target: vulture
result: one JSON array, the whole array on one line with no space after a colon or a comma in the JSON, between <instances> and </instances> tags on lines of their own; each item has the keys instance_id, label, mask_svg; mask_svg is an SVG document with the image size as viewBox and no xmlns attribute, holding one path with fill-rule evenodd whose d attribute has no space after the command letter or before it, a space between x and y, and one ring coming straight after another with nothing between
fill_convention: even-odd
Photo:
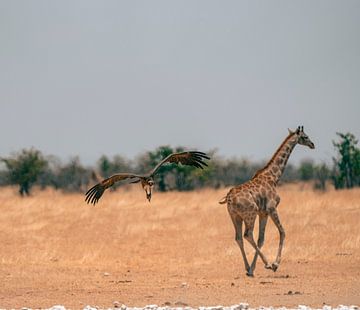
<instances>
[{"instance_id":1,"label":"vulture","mask_svg":"<svg viewBox=\"0 0 360 310\"><path fill-rule=\"evenodd\" d=\"M113 185L117 182L127 179L133 180L129 183L136 183L140 182L146 194L146 197L150 203L153 188L154 184L154 176L158 171L161 166L167 163L172 163L185 165L192 166L203 169L208 164L203 160L205 159L209 160L210 158L205 153L196 151L184 151L186 152L173 153L167 156L152 169L149 173L143 174L121 173L116 174L110 177L105 179L88 190L85 195L86 196L85 201L94 205L99 201L105 190Z\"/></svg>"}]
</instances>

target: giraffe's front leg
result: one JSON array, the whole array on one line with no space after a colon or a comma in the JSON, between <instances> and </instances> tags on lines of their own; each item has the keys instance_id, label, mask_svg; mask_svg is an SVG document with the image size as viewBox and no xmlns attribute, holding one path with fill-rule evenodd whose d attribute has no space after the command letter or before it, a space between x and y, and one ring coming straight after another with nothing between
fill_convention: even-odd
<instances>
[{"instance_id":1,"label":"giraffe's front leg","mask_svg":"<svg viewBox=\"0 0 360 310\"><path fill-rule=\"evenodd\" d=\"M279 232L280 238L278 251L277 256L275 261L272 265L272 270L275 272L278 268L280 264L281 258L282 249L284 244L285 235L285 231L281 224L278 214L275 208L270 212L270 216L274 223L277 227Z\"/></svg>"},{"instance_id":2,"label":"giraffe's front leg","mask_svg":"<svg viewBox=\"0 0 360 310\"><path fill-rule=\"evenodd\" d=\"M264 243L265 234L265 230L267 222L268 216L266 215L259 215L259 233L257 245L259 249L261 249ZM253 276L253 273L256 267L256 264L258 256L258 252L255 252L253 260L250 267L247 272L248 277L249 276Z\"/></svg>"}]
</instances>

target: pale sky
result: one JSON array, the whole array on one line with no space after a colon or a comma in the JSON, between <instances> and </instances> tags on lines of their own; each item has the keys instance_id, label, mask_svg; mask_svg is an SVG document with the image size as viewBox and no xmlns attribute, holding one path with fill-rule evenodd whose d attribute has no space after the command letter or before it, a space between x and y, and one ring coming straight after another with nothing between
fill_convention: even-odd
<instances>
[{"instance_id":1,"label":"pale sky","mask_svg":"<svg viewBox=\"0 0 360 310\"><path fill-rule=\"evenodd\" d=\"M204 151L216 148L223 157L245 157L257 161L269 159L286 135L288 127L293 128L304 124L305 131L316 145L315 151L298 146L290 159L293 164L304 158L330 162L334 151L331 141L335 138L335 132L352 132L360 139L360 1L168 1L46 1L0 1L0 104L1 110L0 133L1 140L0 157L23 148L35 147L47 154L56 155L65 160L74 155L79 155L84 164L94 164L101 154L109 155L122 154L130 158L161 145L183 146Z\"/></svg>"}]
</instances>

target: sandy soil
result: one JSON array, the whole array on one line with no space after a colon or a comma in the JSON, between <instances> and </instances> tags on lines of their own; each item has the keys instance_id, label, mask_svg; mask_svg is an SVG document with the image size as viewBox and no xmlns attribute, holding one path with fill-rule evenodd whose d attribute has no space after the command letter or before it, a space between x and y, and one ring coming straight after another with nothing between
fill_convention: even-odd
<instances>
[{"instance_id":1,"label":"sandy soil","mask_svg":"<svg viewBox=\"0 0 360 310\"><path fill-rule=\"evenodd\" d=\"M282 264L276 273L263 268L263 264L259 260L254 279L246 277L239 249L234 240L233 227L225 206L216 203L228 190L206 190L189 193L154 193L151 205L146 201L145 195L139 187L134 186L130 189L123 189L113 192L107 192L96 207L85 205L82 195L48 191L35 191L32 197L22 199L16 195L16 188L0 189L0 308L24 307L45 308L58 304L74 309L82 308L86 305L109 307L116 301L131 306L142 306L152 304L176 306L225 305L247 302L251 307L264 306L285 306L290 307L304 304L314 307L321 307L325 304L336 306L340 304L360 304L360 190L320 193L314 192L306 187L288 186L280 188L282 200L279 206L279 213L287 234ZM273 223L269 221L265 238L264 252L272 261L275 257L278 244L278 234ZM248 254L252 258L253 252L246 242Z\"/></svg>"}]
</instances>

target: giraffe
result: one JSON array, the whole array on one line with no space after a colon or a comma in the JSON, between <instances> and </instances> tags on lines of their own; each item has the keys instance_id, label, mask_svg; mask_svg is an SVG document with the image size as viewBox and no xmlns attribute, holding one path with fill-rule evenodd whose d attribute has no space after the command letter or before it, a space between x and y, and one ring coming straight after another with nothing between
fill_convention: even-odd
<instances>
[{"instance_id":1,"label":"giraffe","mask_svg":"<svg viewBox=\"0 0 360 310\"><path fill-rule=\"evenodd\" d=\"M281 254L285 237L285 232L278 215L277 211L277 207L280 201L280 197L276 191L276 187L285 167L291 153L297 144L308 146L311 150L315 148L314 144L305 133L301 125L294 132L290 130L288 135L274 154L268 163L261 169L256 172L252 179L243 184L232 188L224 198L218 203L223 204L227 203L227 208L230 216L235 228L235 239L240 249L244 262L247 276L253 276L258 256L261 258L266 268L275 271L278 269L281 259ZM270 264L268 260L262 252L260 248L264 245L265 230L269 215L277 228L280 236L279 246L276 259L274 263ZM245 226L244 237L251 245L255 250L255 254L250 266L246 256L242 235L242 225L244 221ZM257 215L259 216L259 232L257 244L255 242L253 236L254 225Z\"/></svg>"}]
</instances>

